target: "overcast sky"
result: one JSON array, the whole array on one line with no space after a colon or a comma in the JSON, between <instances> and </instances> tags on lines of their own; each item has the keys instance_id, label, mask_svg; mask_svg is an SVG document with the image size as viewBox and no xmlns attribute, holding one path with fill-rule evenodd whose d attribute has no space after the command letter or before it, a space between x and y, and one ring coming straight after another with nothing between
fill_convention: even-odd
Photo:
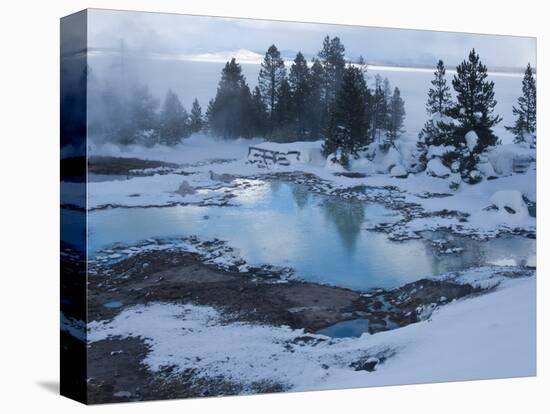
<instances>
[{"instance_id":1,"label":"overcast sky","mask_svg":"<svg viewBox=\"0 0 550 414\"><path fill-rule=\"evenodd\" d=\"M180 58L185 55L246 49L262 54L273 43L289 57L299 50L311 57L317 53L325 36L339 36L346 48L347 59L355 59L362 54L368 63L431 65L440 57L449 65L454 65L465 58L469 50L475 47L485 63L491 68L507 67L522 68L529 60L534 66L536 58L536 43L535 38L379 28L355 26L270 21L138 12L99 10L91 9L88 18L88 44L91 49L117 50L123 38L129 51L159 55L165 58Z\"/></svg>"}]
</instances>

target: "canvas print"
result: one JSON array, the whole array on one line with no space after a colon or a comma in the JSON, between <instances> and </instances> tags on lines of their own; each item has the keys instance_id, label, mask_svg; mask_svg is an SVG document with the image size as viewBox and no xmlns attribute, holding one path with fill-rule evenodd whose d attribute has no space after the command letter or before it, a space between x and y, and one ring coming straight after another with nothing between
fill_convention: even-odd
<instances>
[{"instance_id":1,"label":"canvas print","mask_svg":"<svg viewBox=\"0 0 550 414\"><path fill-rule=\"evenodd\" d=\"M527 376L536 375L536 39L520 36L459 33L91 9L61 19L61 394L91 404L181 398L298 391Z\"/></svg>"}]
</instances>

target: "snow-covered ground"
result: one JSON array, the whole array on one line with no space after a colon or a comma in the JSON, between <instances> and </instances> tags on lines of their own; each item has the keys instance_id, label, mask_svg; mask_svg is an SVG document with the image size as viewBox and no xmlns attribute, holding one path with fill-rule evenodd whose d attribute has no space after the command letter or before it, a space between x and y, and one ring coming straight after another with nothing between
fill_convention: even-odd
<instances>
[{"instance_id":1,"label":"snow-covered ground","mask_svg":"<svg viewBox=\"0 0 550 414\"><path fill-rule=\"evenodd\" d=\"M138 145L134 145L121 147L113 144L105 144L98 146L91 143L89 149L89 154L95 156L107 156L148 159L181 164L191 164L207 162L212 160L221 159L239 159L246 155L249 146L261 143L264 139L243 139L227 140L200 134L196 134L191 137L182 141L182 143L174 147L170 147L159 145L152 148L144 148Z\"/></svg>"},{"instance_id":2,"label":"snow-covered ground","mask_svg":"<svg viewBox=\"0 0 550 414\"><path fill-rule=\"evenodd\" d=\"M126 309L111 321L89 323L88 340L92 343L110 337L138 337L144 339L151 348L143 363L155 373L163 367L174 366L176 374L192 367L199 377L221 377L246 387L260 381L274 382L294 390L301 390L489 378L535 375L536 371L535 325L535 277L507 278L495 276L498 270L480 272L474 270L461 275L464 281L488 285L498 284L497 288L490 293L453 302L436 310L429 319L403 328L355 338L334 339L284 327L242 323L224 323L222 314L212 307L183 304L158 303ZM354 369L362 363L371 367L370 371Z\"/></svg>"},{"instance_id":3,"label":"snow-covered ground","mask_svg":"<svg viewBox=\"0 0 550 414\"><path fill-rule=\"evenodd\" d=\"M500 273L515 269L510 267L479 267L457 274L438 276L492 290L479 296L467 297L436 309L426 320L397 329L356 338L335 339L285 327L239 322L227 323L221 310L196 304L155 303L126 308L111 321L95 321L88 325L88 340L91 344L111 336L142 338L151 349L143 361L151 372L162 372L166 366L174 367L173 376L192 367L198 377L223 379L239 384L245 391L253 392L257 383L275 383L291 390L302 390L490 378L528 376L536 374L535 323L535 277L502 277ZM106 207L164 206L178 204L220 205L239 202L235 194L255 191L254 182L262 182L262 174L291 173L291 178L306 177L323 193L368 200L374 194L388 201L387 206L408 219L389 224L407 238L424 230L449 229L456 233L487 237L497 236L501 232L535 233L536 220L528 212L527 203L536 202L535 162L523 173L514 173L512 169L514 154L519 153L534 158L534 151L510 144L495 148L487 157L492 177L474 185L462 182L456 190L449 186L452 177L442 178L423 173L392 174L392 165L401 165L406 171L407 154L413 147L406 141L398 145L399 150L369 161L354 162L350 171L336 170L321 155L321 141L279 144L254 140L225 141L202 135L195 135L174 148L158 147L152 148L107 146L91 148L92 154L166 161L179 164L174 170L120 180L95 181L88 184L87 204L90 209ZM299 151L301 155L288 154L288 166L269 163L263 168L250 162L249 145L283 153ZM69 331L74 324L64 321L64 328ZM355 191L360 186L369 187L366 192ZM414 214L406 213L403 208L415 210ZM369 223L370 229L381 223ZM439 214L451 211L455 214Z\"/></svg>"}]
</instances>

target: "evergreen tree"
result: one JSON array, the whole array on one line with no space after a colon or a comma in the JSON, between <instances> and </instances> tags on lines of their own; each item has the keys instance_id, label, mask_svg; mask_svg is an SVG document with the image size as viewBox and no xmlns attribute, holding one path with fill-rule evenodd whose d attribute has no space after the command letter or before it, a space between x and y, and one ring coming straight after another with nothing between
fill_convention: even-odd
<instances>
[{"instance_id":1,"label":"evergreen tree","mask_svg":"<svg viewBox=\"0 0 550 414\"><path fill-rule=\"evenodd\" d=\"M203 120L202 109L196 97L193 102L189 121L189 125L190 133L197 133L202 129L203 125Z\"/></svg>"},{"instance_id":2,"label":"evergreen tree","mask_svg":"<svg viewBox=\"0 0 550 414\"><path fill-rule=\"evenodd\" d=\"M522 84L522 96L518 98L517 105L513 107L513 114L515 115L516 119L514 126L510 127L505 128L514 134L516 143L525 142L526 139L531 141L530 144L534 146L536 143L536 82L530 63L528 63L524 76Z\"/></svg>"},{"instance_id":3,"label":"evergreen tree","mask_svg":"<svg viewBox=\"0 0 550 414\"><path fill-rule=\"evenodd\" d=\"M227 138L244 137L250 137L250 115L248 112L251 106L252 97L242 72L241 67L233 57L224 67L215 98L209 104L207 112L207 121L210 132Z\"/></svg>"},{"instance_id":4,"label":"evergreen tree","mask_svg":"<svg viewBox=\"0 0 550 414\"><path fill-rule=\"evenodd\" d=\"M371 127L373 123L373 112L372 110L374 101L374 97L373 93L367 84L365 92L365 100L366 106L364 116L367 127L367 135L370 142L372 138Z\"/></svg>"},{"instance_id":5,"label":"evergreen tree","mask_svg":"<svg viewBox=\"0 0 550 414\"><path fill-rule=\"evenodd\" d=\"M240 89L240 104L238 116L237 118L239 122L239 131L238 136L249 138L253 137L256 132L254 127L253 112L253 107L252 94L247 84L245 82Z\"/></svg>"},{"instance_id":6,"label":"evergreen tree","mask_svg":"<svg viewBox=\"0 0 550 414\"><path fill-rule=\"evenodd\" d=\"M498 140L491 128L501 121L501 117L493 114L497 102L494 97L494 83L487 80L487 68L481 62L478 54L472 49L467 59L457 66L457 72L453 79L452 83L456 93L457 104L451 111L451 115L456 121L458 125L455 126L453 144L457 150L447 155L447 163L458 161L460 174L466 182L473 184L481 180L481 176L476 170L480 154L490 146L497 144ZM471 143L466 142L466 134L472 130L476 135L475 145L471 149Z\"/></svg>"},{"instance_id":7,"label":"evergreen tree","mask_svg":"<svg viewBox=\"0 0 550 414\"><path fill-rule=\"evenodd\" d=\"M310 75L306 60L300 51L296 56L296 57L290 69L289 78L289 83L292 97L293 120L296 137L302 140L308 133L307 111L309 102L310 88Z\"/></svg>"},{"instance_id":8,"label":"evergreen tree","mask_svg":"<svg viewBox=\"0 0 550 414\"><path fill-rule=\"evenodd\" d=\"M445 77L446 71L443 60L439 60L437 64L436 70L434 73L434 78L431 82L432 87L428 90L428 98L426 106L426 110L428 114L432 114L447 115L452 106L452 98L450 90Z\"/></svg>"},{"instance_id":9,"label":"evergreen tree","mask_svg":"<svg viewBox=\"0 0 550 414\"><path fill-rule=\"evenodd\" d=\"M478 54L472 49L467 60L458 65L456 74L453 79L452 83L456 93L457 104L452 113L453 117L458 121L457 137L457 141L463 141L466 133L473 130L478 135L478 143L473 153L478 154L482 152L488 147L497 144L497 138L494 134L492 128L501 121L501 117L493 114L494 109L497 103L494 97L494 83L487 80L487 68L481 62Z\"/></svg>"},{"instance_id":10,"label":"evergreen tree","mask_svg":"<svg viewBox=\"0 0 550 414\"><path fill-rule=\"evenodd\" d=\"M160 143L165 145L172 146L180 142L182 138L188 136L188 114L175 93L169 90L166 95L160 114Z\"/></svg>"},{"instance_id":11,"label":"evergreen tree","mask_svg":"<svg viewBox=\"0 0 550 414\"><path fill-rule=\"evenodd\" d=\"M423 170L427 162L427 151L430 146L441 146L454 145L454 137L455 129L453 124L448 117L454 105L449 87L446 78L446 69L442 60L439 60L428 93L428 97L426 107L426 112L430 117L419 134L419 138L417 143L418 163L418 170ZM447 160L452 162L452 159Z\"/></svg>"},{"instance_id":12,"label":"evergreen tree","mask_svg":"<svg viewBox=\"0 0 550 414\"><path fill-rule=\"evenodd\" d=\"M380 127L386 131L386 135L383 140L383 144L388 145L392 143L388 139L388 133L390 122L390 110L392 94L391 86L388 78L384 78L382 85L383 97L381 102L380 121Z\"/></svg>"},{"instance_id":13,"label":"evergreen tree","mask_svg":"<svg viewBox=\"0 0 550 414\"><path fill-rule=\"evenodd\" d=\"M318 55L320 61L323 67L324 73L324 99L325 109L324 114L327 119L331 117L330 112L343 79L343 75L345 68L345 49L338 36L331 39L331 38L327 35L324 39L322 48Z\"/></svg>"},{"instance_id":14,"label":"evergreen tree","mask_svg":"<svg viewBox=\"0 0 550 414\"><path fill-rule=\"evenodd\" d=\"M265 104L262 98L260 90L258 86L256 86L252 94L251 105L251 124L253 132L253 136L263 136L267 133L268 125L268 118L267 109Z\"/></svg>"},{"instance_id":15,"label":"evergreen tree","mask_svg":"<svg viewBox=\"0 0 550 414\"><path fill-rule=\"evenodd\" d=\"M283 59L282 59L279 51L275 45L271 45L268 49L266 53L260 69L258 81L259 87L263 98L268 110L271 129L272 132L275 122L275 109L277 104L278 94L282 83L286 76L286 71Z\"/></svg>"},{"instance_id":16,"label":"evergreen tree","mask_svg":"<svg viewBox=\"0 0 550 414\"><path fill-rule=\"evenodd\" d=\"M208 103L205 115L205 121L203 127L210 133L215 135L216 131L213 127L214 120L216 116L216 113L217 109L215 106L215 102L213 98L211 98Z\"/></svg>"},{"instance_id":17,"label":"evergreen tree","mask_svg":"<svg viewBox=\"0 0 550 414\"><path fill-rule=\"evenodd\" d=\"M387 134L390 144L394 146L394 142L403 131L403 126L405 114L404 102L401 96L399 88L395 87L394 91L390 99L388 122L388 130Z\"/></svg>"},{"instance_id":18,"label":"evergreen tree","mask_svg":"<svg viewBox=\"0 0 550 414\"><path fill-rule=\"evenodd\" d=\"M277 129L277 139L286 141L291 138L292 130L292 123L294 110L293 105L291 88L288 81L285 77L281 82L281 83L277 92L277 101L274 115L275 121L275 125Z\"/></svg>"},{"instance_id":19,"label":"evergreen tree","mask_svg":"<svg viewBox=\"0 0 550 414\"><path fill-rule=\"evenodd\" d=\"M379 75L376 75L375 80L375 87L370 100L370 117L370 137L371 141L382 141L382 132L386 129L388 116L388 104L383 84L385 83Z\"/></svg>"},{"instance_id":20,"label":"evergreen tree","mask_svg":"<svg viewBox=\"0 0 550 414\"><path fill-rule=\"evenodd\" d=\"M348 66L344 71L342 86L337 94L326 138L322 148L325 155L338 153L336 161L347 167L350 156L357 156L358 151L367 144L367 126L365 121L366 99L366 84L361 70L352 66Z\"/></svg>"},{"instance_id":21,"label":"evergreen tree","mask_svg":"<svg viewBox=\"0 0 550 414\"><path fill-rule=\"evenodd\" d=\"M388 79L389 78L384 78L383 83L383 91L385 107L387 119L389 122L389 114L392 95L392 92L390 83Z\"/></svg>"},{"instance_id":22,"label":"evergreen tree","mask_svg":"<svg viewBox=\"0 0 550 414\"><path fill-rule=\"evenodd\" d=\"M325 113L326 107L324 100L324 82L325 76L323 67L318 59L314 59L310 69L309 84L309 92L308 101L306 109L307 117L307 129L312 139L318 139L321 137L327 126L324 122L327 118Z\"/></svg>"}]
</instances>

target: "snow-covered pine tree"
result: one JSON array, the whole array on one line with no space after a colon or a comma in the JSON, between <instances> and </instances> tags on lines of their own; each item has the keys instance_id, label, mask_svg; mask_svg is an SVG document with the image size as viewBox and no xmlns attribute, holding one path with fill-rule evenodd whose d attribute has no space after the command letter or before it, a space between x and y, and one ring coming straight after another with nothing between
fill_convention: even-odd
<instances>
[{"instance_id":1,"label":"snow-covered pine tree","mask_svg":"<svg viewBox=\"0 0 550 414\"><path fill-rule=\"evenodd\" d=\"M475 171L478 161L479 155L490 146L497 144L498 140L492 129L495 125L501 121L501 117L493 114L497 102L494 97L494 83L487 80L487 68L481 62L478 54L472 49L467 59L457 66L457 72L452 81L456 94L457 103L451 112L452 117L458 122L454 132L454 144L457 149L460 173L463 179L470 183L477 183L481 178L480 174Z\"/></svg>"},{"instance_id":2,"label":"snow-covered pine tree","mask_svg":"<svg viewBox=\"0 0 550 414\"><path fill-rule=\"evenodd\" d=\"M275 45L271 45L266 52L259 72L258 83L264 102L268 110L271 134L275 125L275 109L277 104L278 94L283 80L286 76L286 71L283 59L282 59L279 51Z\"/></svg>"},{"instance_id":3,"label":"snow-covered pine tree","mask_svg":"<svg viewBox=\"0 0 550 414\"><path fill-rule=\"evenodd\" d=\"M298 139L302 139L308 135L307 112L307 108L310 92L310 75L308 65L302 53L298 52L290 69L288 82L290 86L291 91L292 107L293 111L292 115L293 127L295 134Z\"/></svg>"},{"instance_id":4,"label":"snow-covered pine tree","mask_svg":"<svg viewBox=\"0 0 550 414\"><path fill-rule=\"evenodd\" d=\"M530 63L528 63L524 76L522 84L522 96L518 98L517 105L513 107L513 113L516 118L514 126L507 126L506 129L511 131L514 134L516 143L527 142L534 147L536 144L536 81Z\"/></svg>"},{"instance_id":5,"label":"snow-covered pine tree","mask_svg":"<svg viewBox=\"0 0 550 414\"><path fill-rule=\"evenodd\" d=\"M446 69L443 61L439 60L434 73L434 77L431 81L431 86L428 92L428 97L426 105L426 111L429 117L419 135L417 146L418 163L417 170L420 171L425 169L427 161L427 151L430 146L445 146L453 144L454 134L454 127L452 121L449 117L450 112L454 105L451 93L450 88L447 84L446 75Z\"/></svg>"},{"instance_id":6,"label":"snow-covered pine tree","mask_svg":"<svg viewBox=\"0 0 550 414\"><path fill-rule=\"evenodd\" d=\"M366 96L366 85L362 71L358 68L353 66L348 66L344 71L343 79L341 87L337 94L326 138L323 147L323 152L327 157L334 153L335 161L346 167L348 164L350 157L355 157L360 149L365 147L367 143L367 125L365 120Z\"/></svg>"},{"instance_id":7,"label":"snow-covered pine tree","mask_svg":"<svg viewBox=\"0 0 550 414\"><path fill-rule=\"evenodd\" d=\"M181 141L181 139L187 135L188 116L187 112L181 103L177 95L171 90L169 90L164 100L160 115L160 143L166 145L171 146L175 145Z\"/></svg>"},{"instance_id":8,"label":"snow-covered pine tree","mask_svg":"<svg viewBox=\"0 0 550 414\"><path fill-rule=\"evenodd\" d=\"M492 128L501 121L501 117L493 114L496 104L494 89L494 82L487 80L487 68L482 63L478 54L472 49L467 60L464 61L457 66L457 72L452 82L456 95L457 104L452 112L453 117L458 121L458 129L459 137L463 137L468 132L473 130L478 135L478 142L473 152L478 154L484 151L488 147L496 144L498 140L494 134Z\"/></svg>"},{"instance_id":9,"label":"snow-covered pine tree","mask_svg":"<svg viewBox=\"0 0 550 414\"><path fill-rule=\"evenodd\" d=\"M203 120L202 109L196 97L193 102L191 111L189 124L190 132L193 133L199 132L203 126Z\"/></svg>"},{"instance_id":10,"label":"snow-covered pine tree","mask_svg":"<svg viewBox=\"0 0 550 414\"><path fill-rule=\"evenodd\" d=\"M392 95L390 99L388 122L387 133L388 139L390 145L394 145L394 142L403 131L403 127L405 115L404 101L401 97L400 91L398 87L395 87Z\"/></svg>"},{"instance_id":11,"label":"snow-covered pine tree","mask_svg":"<svg viewBox=\"0 0 550 414\"><path fill-rule=\"evenodd\" d=\"M434 73L434 78L431 82L432 87L428 90L428 98L426 106L426 109L429 114L447 115L447 114L453 103L450 88L447 84L446 75L446 69L443 60L439 60Z\"/></svg>"}]
</instances>

